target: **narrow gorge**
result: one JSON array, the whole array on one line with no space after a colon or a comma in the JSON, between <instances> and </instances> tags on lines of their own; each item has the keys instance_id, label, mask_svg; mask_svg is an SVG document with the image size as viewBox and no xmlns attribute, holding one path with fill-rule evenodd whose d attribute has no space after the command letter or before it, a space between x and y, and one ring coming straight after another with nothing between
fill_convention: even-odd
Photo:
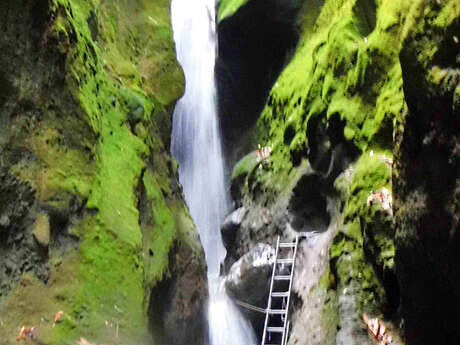
<instances>
[{"instance_id":1,"label":"narrow gorge","mask_svg":"<svg viewBox=\"0 0 460 345\"><path fill-rule=\"evenodd\" d=\"M0 308L0 345L261 345L278 236L286 243L299 238L287 319L290 323L286 345L460 345L460 170L460 2L456 0L4 0L0 2ZM268 336L262 345L274 344L277 336Z\"/></svg>"}]
</instances>

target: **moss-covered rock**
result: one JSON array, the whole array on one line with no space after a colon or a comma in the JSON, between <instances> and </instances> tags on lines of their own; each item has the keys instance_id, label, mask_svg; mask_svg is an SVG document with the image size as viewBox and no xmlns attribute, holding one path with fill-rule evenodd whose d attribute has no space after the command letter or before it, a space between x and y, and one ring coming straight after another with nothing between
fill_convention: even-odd
<instances>
[{"instance_id":1,"label":"moss-covered rock","mask_svg":"<svg viewBox=\"0 0 460 345\"><path fill-rule=\"evenodd\" d=\"M250 143L250 131L254 126L259 115L262 110L271 87L284 66L288 57L294 50L299 37L298 26L298 15L300 11L302 1L296 0L256 0L242 1L241 0L220 1L218 13L219 20L218 29L218 53L215 70L217 83L218 96L218 110L222 131L226 156L231 165L256 143Z\"/></svg>"},{"instance_id":2,"label":"moss-covered rock","mask_svg":"<svg viewBox=\"0 0 460 345\"><path fill-rule=\"evenodd\" d=\"M445 185L439 174L428 168L437 158L422 159L415 143L425 140L427 144L445 139L449 149L445 161L454 164L456 155L453 128L459 128L451 116L450 129L433 125L444 114L455 114L458 103L458 37L454 34L458 28L458 5L451 1L399 1L346 0L342 1L327 0L323 2L305 1L298 45L295 52L274 84L254 130L252 142L272 149L268 164L248 175L239 202L249 211L242 223L240 238L247 238L240 248L249 248L254 241L276 233L290 238L295 227L291 221L292 211L283 200L294 191L293 181L305 168L305 158L321 182L316 185L328 199L328 210L338 207L339 217L332 217L328 232L335 231L328 245L329 253L329 270L324 269L335 284L321 284L318 274L311 293L300 293L301 305L312 307L311 300L333 301L312 317L336 321L322 324L323 332L312 332L319 337L301 335L294 325L292 338L308 345L335 338L337 343L369 344L362 318L363 312L389 319L394 337L398 339L400 296L406 296L409 305L412 298L407 297L412 291L402 291L409 283L401 284L396 278L395 225L392 216L391 198L393 193L405 194L409 186L425 186L427 177L432 177L432 186ZM409 220L427 207L426 194L419 188L414 196L406 200L415 206L407 208L402 201L400 215L396 222L403 225L396 238L404 247L419 240ZM409 152L420 162L408 170L397 168L392 178L394 132L402 134L410 118L412 127L432 133L417 139L417 133L401 139L406 146L398 146L396 152L407 150L407 143L415 147ZM231 16L222 20L221 25L228 23L248 6L249 2ZM257 211L260 218L267 218L277 224L257 224ZM304 324L303 313L294 315L294 323ZM306 249L304 257L312 260L316 250ZM403 181L396 190L391 179L395 177ZM426 168L415 174L422 161L427 162ZM274 214L283 214L289 221L282 221ZM303 200L308 200L309 189L305 187ZM286 207L285 212L273 211L275 207ZM451 178L450 191L457 190ZM413 173L399 177L405 170ZM450 211L455 209L455 202L450 204ZM421 97L418 84L426 96ZM443 132L453 134L447 139ZM445 192L455 200L456 195ZM417 124L419 115L423 125Z\"/></svg>"},{"instance_id":3,"label":"moss-covered rock","mask_svg":"<svg viewBox=\"0 0 460 345\"><path fill-rule=\"evenodd\" d=\"M49 246L50 238L50 228L49 219L47 215L45 214L39 214L34 224L33 235L35 239L42 247L46 248Z\"/></svg>"},{"instance_id":4,"label":"moss-covered rock","mask_svg":"<svg viewBox=\"0 0 460 345\"><path fill-rule=\"evenodd\" d=\"M37 340L44 344L73 344L81 337L100 343L146 344L172 338L178 344L191 342L150 315L149 310L171 307L169 321L179 324L201 344L204 334L205 263L199 240L182 198L174 162L163 139L169 135L160 132L173 105L184 89L183 74L176 60L169 11L170 1L114 1L47 0L38 3L7 1L0 5L5 17L0 47L10 53L0 56L0 80L3 93L0 114L0 165L8 177L0 187L14 194L28 188L34 192L23 205L23 221L16 220L8 209L1 209L6 258L0 264L8 283L0 296L0 344L13 343L21 326L37 326ZM194 286L173 290L165 299L159 298L156 291L166 282L172 286L183 284L186 268L194 274ZM30 259L9 253L7 248L18 245L25 249L32 258L37 256L37 268L29 266ZM39 243L45 242L45 231L49 236L48 251L40 250L39 245L31 240L35 236ZM53 314L64 311L62 322L53 326ZM48 213L48 230L43 218Z\"/></svg>"},{"instance_id":5,"label":"moss-covered rock","mask_svg":"<svg viewBox=\"0 0 460 345\"><path fill-rule=\"evenodd\" d=\"M458 40L460 29L460 4L455 1L435 2L414 1L411 7L412 23L404 27L403 49L400 54L405 96L408 108L398 119L395 147L395 168L393 174L393 192L395 199L396 251L395 266L401 290L401 309L405 322L405 331L408 344L423 344L434 342L441 344L451 344L460 342L460 331L456 322L460 317L460 300L459 296L460 270L458 255L460 251L459 198L459 165L459 127L460 109L458 101L458 87L460 80L460 47Z\"/></svg>"},{"instance_id":6,"label":"moss-covered rock","mask_svg":"<svg viewBox=\"0 0 460 345\"><path fill-rule=\"evenodd\" d=\"M231 193L234 200L239 200L241 197L241 191L248 176L250 174L259 166L260 161L259 157L256 152L251 152L242 158L238 161L233 169L231 179Z\"/></svg>"}]
</instances>

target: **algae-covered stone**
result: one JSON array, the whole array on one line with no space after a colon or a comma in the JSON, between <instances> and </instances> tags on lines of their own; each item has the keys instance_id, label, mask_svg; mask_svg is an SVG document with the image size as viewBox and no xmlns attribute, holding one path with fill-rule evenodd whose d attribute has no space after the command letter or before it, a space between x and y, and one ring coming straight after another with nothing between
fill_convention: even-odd
<instances>
[{"instance_id":1,"label":"algae-covered stone","mask_svg":"<svg viewBox=\"0 0 460 345\"><path fill-rule=\"evenodd\" d=\"M391 190L391 166L394 123L405 110L402 73L399 58L402 46L402 26L415 24L410 17L411 2L339 1L305 1L299 43L280 75L274 83L253 133L252 141L273 148L268 165L249 174L241 184L246 184L239 199L251 211L242 227L248 233L245 244L279 233L288 238L297 223L282 222L269 211L273 224L261 225L255 221L275 206L284 207L280 200L287 200L293 191L290 177L299 175L307 158L316 178L297 189L299 207L311 204L324 210L324 236L329 236L324 248L330 245L329 275L334 283L328 288L319 283L310 295L325 305L323 319L335 320L329 324L322 322L312 335L304 336L302 327L296 328L295 322L304 325L306 316L298 312L293 327L292 339L307 344L317 344L321 338L326 342L366 344L371 341L363 328L361 312L370 311L381 317L396 314L399 303L399 293L394 268L394 230L391 212L378 203L368 203L369 196L382 190ZM308 260L317 260L319 254L312 248L308 255ZM336 219L330 216L330 209L340 212ZM305 306L312 306L305 294L302 301ZM302 311L310 316L321 308ZM226 26L232 19L228 17L220 23ZM300 265L307 265L307 258L303 258ZM322 214L311 207L316 216ZM316 202L314 195L322 196ZM332 299L333 303L327 303L326 298ZM326 225L336 222L334 227Z\"/></svg>"},{"instance_id":2,"label":"algae-covered stone","mask_svg":"<svg viewBox=\"0 0 460 345\"><path fill-rule=\"evenodd\" d=\"M46 248L49 246L51 233L50 232L50 227L49 218L47 214L39 213L33 227L33 235L38 244L43 247Z\"/></svg>"},{"instance_id":3,"label":"algae-covered stone","mask_svg":"<svg viewBox=\"0 0 460 345\"><path fill-rule=\"evenodd\" d=\"M234 200L238 200L241 195L241 190L243 187L245 181L248 176L258 165L260 161L260 159L255 151L244 156L241 160L237 162L233 170L231 178L231 193Z\"/></svg>"},{"instance_id":4,"label":"algae-covered stone","mask_svg":"<svg viewBox=\"0 0 460 345\"><path fill-rule=\"evenodd\" d=\"M40 2L7 1L1 3L3 33L0 38L0 44L7 53L0 55L0 90L8 86L9 93L2 93L0 112L0 190L7 199L0 206L0 216L9 233L0 247L0 252L9 266L0 265L0 343L14 343L21 325L37 325L36 342L50 345L74 345L82 336L93 343L148 344L165 333L170 337L175 334L159 320L154 320L148 312L151 305L160 307L173 301L174 322L190 324L189 328L180 326L201 344L204 336L203 311L206 281L204 257L195 228L185 208L168 148L169 131L161 133L158 122L170 121L174 103L184 90L183 73L175 57L169 0L149 1L145 0L104 2L76 0L55 0ZM172 286L181 286L166 297L153 299L152 291L167 281ZM195 287L184 286L185 266L195 275ZM53 327L52 316L62 309L67 317ZM45 256L37 242L49 249ZM191 343L183 338L174 343ZM32 277L24 277L23 272L31 272Z\"/></svg>"}]
</instances>

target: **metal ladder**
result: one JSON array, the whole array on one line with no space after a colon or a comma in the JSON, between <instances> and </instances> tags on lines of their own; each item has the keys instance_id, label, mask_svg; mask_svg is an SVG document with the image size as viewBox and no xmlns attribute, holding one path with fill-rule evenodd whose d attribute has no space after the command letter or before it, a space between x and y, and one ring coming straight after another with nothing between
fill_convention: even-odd
<instances>
[{"instance_id":1,"label":"metal ladder","mask_svg":"<svg viewBox=\"0 0 460 345\"><path fill-rule=\"evenodd\" d=\"M295 242L288 242L284 243L280 242L280 237L278 236L274 261L268 301L264 326L262 341L261 345L286 345L288 336L290 323L287 319L288 315L291 291L297 251L299 236L296 236Z\"/></svg>"}]
</instances>

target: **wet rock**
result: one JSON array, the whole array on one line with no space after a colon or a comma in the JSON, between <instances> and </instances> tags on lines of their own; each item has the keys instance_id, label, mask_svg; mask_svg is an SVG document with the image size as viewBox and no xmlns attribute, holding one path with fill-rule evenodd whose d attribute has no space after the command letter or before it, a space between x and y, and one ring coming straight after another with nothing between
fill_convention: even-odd
<instances>
[{"instance_id":1,"label":"wet rock","mask_svg":"<svg viewBox=\"0 0 460 345\"><path fill-rule=\"evenodd\" d=\"M246 209L242 207L236 210L226 217L221 227L222 241L223 239L224 246L228 249L233 246L237 233L241 226L244 217L247 211Z\"/></svg>"},{"instance_id":2,"label":"wet rock","mask_svg":"<svg viewBox=\"0 0 460 345\"><path fill-rule=\"evenodd\" d=\"M34 202L34 192L30 186L20 181L14 176L9 173L6 169L0 169L0 195L2 196L0 202L0 228L12 230L12 228L16 228L21 227L22 221L28 212Z\"/></svg>"},{"instance_id":3,"label":"wet rock","mask_svg":"<svg viewBox=\"0 0 460 345\"><path fill-rule=\"evenodd\" d=\"M228 294L237 299L250 304L258 306L263 306L266 302L266 300L269 290L270 279L275 252L274 248L267 244L262 243L259 243L253 247L254 248L233 264L226 278L226 287Z\"/></svg>"},{"instance_id":4,"label":"wet rock","mask_svg":"<svg viewBox=\"0 0 460 345\"><path fill-rule=\"evenodd\" d=\"M197 253L184 243L176 242L170 253L171 263L170 269L171 273L169 277L163 280L153 288L150 300L149 310L150 326L154 331L155 343L182 345L201 345L205 343L206 317L205 302L207 298L207 289L206 266L202 252Z\"/></svg>"}]
</instances>

